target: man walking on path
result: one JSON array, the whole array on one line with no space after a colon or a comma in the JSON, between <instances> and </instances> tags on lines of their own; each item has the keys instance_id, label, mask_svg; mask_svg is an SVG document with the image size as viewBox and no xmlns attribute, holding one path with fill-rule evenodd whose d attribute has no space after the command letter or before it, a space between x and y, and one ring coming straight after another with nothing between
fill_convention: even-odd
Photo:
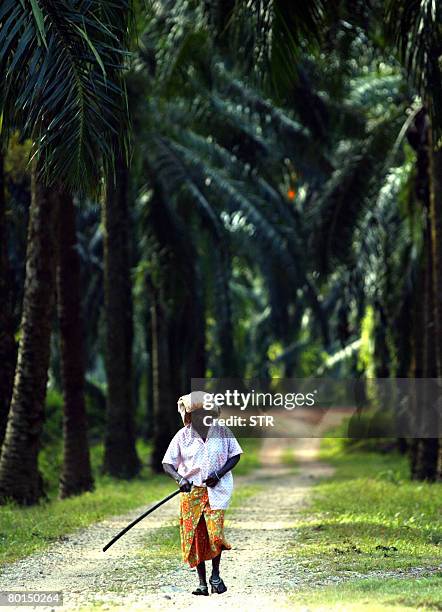
<instances>
[{"instance_id":1,"label":"man walking on path","mask_svg":"<svg viewBox=\"0 0 442 612\"><path fill-rule=\"evenodd\" d=\"M175 434L163 458L163 468L177 483L180 488L180 533L183 561L198 569L199 585L192 593L196 595L209 595L206 579L205 560L212 560L212 573L209 579L212 593L224 593L227 588L220 576L219 570L222 551L232 549L224 535L224 514L229 505L233 489L233 477L231 471L238 462L243 451L229 428L215 422L220 410L216 407L209 410L203 408L205 392L194 392L179 398L178 407L184 426Z\"/></svg>"}]
</instances>

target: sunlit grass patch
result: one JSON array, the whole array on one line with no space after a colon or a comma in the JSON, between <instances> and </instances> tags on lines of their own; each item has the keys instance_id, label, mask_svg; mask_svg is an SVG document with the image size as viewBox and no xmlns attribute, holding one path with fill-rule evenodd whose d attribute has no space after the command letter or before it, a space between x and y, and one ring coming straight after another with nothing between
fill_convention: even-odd
<instances>
[{"instance_id":1,"label":"sunlit grass patch","mask_svg":"<svg viewBox=\"0 0 442 612\"><path fill-rule=\"evenodd\" d=\"M55 500L28 508L19 508L11 504L0 507L0 565L10 562L47 547L50 543L63 540L67 534L112 515L123 513L137 507L150 504L171 492L174 485L164 476L152 476L148 477L140 477L129 482L109 480L101 483L98 490L64 500Z\"/></svg>"},{"instance_id":2,"label":"sunlit grass patch","mask_svg":"<svg viewBox=\"0 0 442 612\"><path fill-rule=\"evenodd\" d=\"M385 454L364 451L343 453L338 438L330 438L323 441L320 457L335 466L336 472L333 478L322 480L314 487L310 505L300 511L291 547L293 555L300 564L321 574L338 573L349 571L366 572L373 570L419 567L439 567L442 557L442 487L440 483L415 482L408 479L407 459L396 452Z\"/></svg>"},{"instance_id":3,"label":"sunlit grass patch","mask_svg":"<svg viewBox=\"0 0 442 612\"><path fill-rule=\"evenodd\" d=\"M309 610L319 610L376 611L393 610L397 612L404 610L442 610L442 574L428 578L417 578L408 580L404 578L371 578L349 581L335 585L310 589L302 589L290 596L296 610L297 606L307 606Z\"/></svg>"}]
</instances>

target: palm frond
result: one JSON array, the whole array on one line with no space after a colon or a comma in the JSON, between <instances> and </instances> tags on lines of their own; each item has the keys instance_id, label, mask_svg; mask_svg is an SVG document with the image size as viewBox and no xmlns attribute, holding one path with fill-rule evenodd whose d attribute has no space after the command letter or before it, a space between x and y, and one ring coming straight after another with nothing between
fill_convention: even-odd
<instances>
[{"instance_id":1,"label":"palm frond","mask_svg":"<svg viewBox=\"0 0 442 612\"><path fill-rule=\"evenodd\" d=\"M217 370L223 376L233 375L235 371L235 355L233 341L233 326L231 308L230 283L231 272L229 248L229 236L219 215L200 189L198 185L199 181L191 174L176 151L164 139L154 139L149 154L150 164L156 175L156 179L161 186L168 200L176 200L179 193L180 205L188 201L193 209L196 207L200 221L196 236L203 230L205 236L213 246L211 262L211 272L210 277L213 288L213 310L216 318L217 354Z\"/></svg>"},{"instance_id":2,"label":"palm frond","mask_svg":"<svg viewBox=\"0 0 442 612\"><path fill-rule=\"evenodd\" d=\"M0 71L3 75L3 86L0 92L0 111L3 116L3 129L7 131L18 127L24 136L32 139L34 146L33 154L39 158L42 175L48 182L57 181L72 189L85 189L96 188L99 178L99 163L113 160L116 140L121 148L125 143L123 122L126 116L124 87L121 80L125 57L130 8L130 0L115 0L111 2L93 2L86 0L74 3L63 0L19 0L4 0L0 9Z\"/></svg>"},{"instance_id":3,"label":"palm frond","mask_svg":"<svg viewBox=\"0 0 442 612\"><path fill-rule=\"evenodd\" d=\"M406 70L422 97L432 119L432 126L435 134L439 139L442 134L442 75L440 62L441 46L442 8L440 2L433 0L414 0L406 3L401 0L388 0L385 6L386 28L387 35L395 45Z\"/></svg>"},{"instance_id":4,"label":"palm frond","mask_svg":"<svg viewBox=\"0 0 442 612\"><path fill-rule=\"evenodd\" d=\"M194 66L200 80L208 79L212 52L212 40L209 34L207 16L203 6L182 2L153 2L149 8L147 26L141 38L141 57L148 67L152 78L152 86L164 96L169 96L190 94L192 87L189 81L189 66Z\"/></svg>"},{"instance_id":5,"label":"palm frond","mask_svg":"<svg viewBox=\"0 0 442 612\"><path fill-rule=\"evenodd\" d=\"M249 230L256 239L262 241L265 248L277 258L288 274L296 277L296 266L287 247L286 242L280 232L266 217L263 211L255 206L253 202L242 192L240 184L225 178L220 171L204 164L197 154L176 143L172 142L169 144L173 150L181 154L190 166L204 174L209 181L207 186L219 196L223 196L222 201L233 215L239 210L250 224Z\"/></svg>"},{"instance_id":6,"label":"palm frond","mask_svg":"<svg viewBox=\"0 0 442 612\"><path fill-rule=\"evenodd\" d=\"M294 233L294 228L296 221L296 215L293 207L289 207L279 191L255 168L248 163L244 163L234 155L211 138L209 140L190 130L181 130L176 136L176 141L194 151L198 152L210 165L215 166L236 181L247 185L249 196L257 206L266 206L268 217L272 219L275 224L279 224L281 232L287 239L296 240Z\"/></svg>"},{"instance_id":7,"label":"palm frond","mask_svg":"<svg viewBox=\"0 0 442 612\"><path fill-rule=\"evenodd\" d=\"M320 39L326 3L322 0L315 0L307 3L296 0L291 2L284 0L249 0L245 2L237 1L230 24L232 45L235 52L245 66L255 72L256 79L271 84L275 92L281 94L285 88L286 92L297 79L296 66L300 51L305 44Z\"/></svg>"},{"instance_id":8,"label":"palm frond","mask_svg":"<svg viewBox=\"0 0 442 612\"><path fill-rule=\"evenodd\" d=\"M180 200L191 198L191 204L201 218L201 227L210 233L216 252L213 272L218 280L215 289L219 293L217 310L220 322L229 320L230 310L224 271L228 258L225 252L225 244L231 244L233 252L238 253L253 266L257 265L265 280L272 302L271 310L275 328L285 335L290 328L287 318L283 321L282 315L295 300L297 287L304 283L302 269L302 258L296 256L296 238L293 234L293 220L280 202L278 207L273 206L273 200L263 209L263 197L253 196L248 187L244 189L245 171L241 172L241 165L233 163L228 151L191 133L184 139L186 145L164 139L156 139L156 152L150 148L155 175L164 185L170 198L179 188ZM275 279L278 274L284 276L278 286L281 291L275 291ZM230 172L230 177L223 175L228 168ZM244 242L243 234L247 235L248 241ZM258 189L264 188L258 181ZM275 200L281 199L273 193ZM290 278L290 283L285 282Z\"/></svg>"},{"instance_id":9,"label":"palm frond","mask_svg":"<svg viewBox=\"0 0 442 612\"><path fill-rule=\"evenodd\" d=\"M344 153L342 166L336 170L307 211L311 226L310 246L317 259L318 268L321 273L329 273L338 262L349 264L354 256L352 251L353 235L358 222L372 199L378 195L388 170L388 155L394 143L397 124L391 117L380 123L372 132L368 139L357 143Z\"/></svg>"},{"instance_id":10,"label":"palm frond","mask_svg":"<svg viewBox=\"0 0 442 612\"><path fill-rule=\"evenodd\" d=\"M368 109L372 112L378 109L385 113L385 108L384 104L386 99L393 103L398 103L404 96L403 88L404 84L402 76L396 73L380 75L372 74L357 77L352 79L350 83L351 87L348 97L348 101L352 106Z\"/></svg>"},{"instance_id":11,"label":"palm frond","mask_svg":"<svg viewBox=\"0 0 442 612\"><path fill-rule=\"evenodd\" d=\"M272 145L272 155L276 151L281 151L281 158L288 156L294 159L303 175L308 178L315 172L330 173L333 169L331 164L323 152L323 148L318 146L309 130L287 112L272 103L218 66L216 71L221 80L218 93L212 93L211 98L216 110L233 125L247 125L254 113L258 115L260 128L265 133L273 132ZM257 150L265 149L266 137L262 136L257 143ZM237 105L242 105L244 113L238 112ZM257 125L255 119L255 131Z\"/></svg>"}]
</instances>

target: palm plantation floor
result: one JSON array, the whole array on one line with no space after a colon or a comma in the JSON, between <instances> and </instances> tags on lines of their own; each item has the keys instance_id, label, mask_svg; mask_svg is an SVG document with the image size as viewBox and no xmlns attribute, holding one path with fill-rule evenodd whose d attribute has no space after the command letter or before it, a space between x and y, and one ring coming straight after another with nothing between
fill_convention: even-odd
<instances>
[{"instance_id":1,"label":"palm plantation floor","mask_svg":"<svg viewBox=\"0 0 442 612\"><path fill-rule=\"evenodd\" d=\"M196 572L181 563L177 524L178 500L174 499L134 528L104 554L101 547L117 532L145 508L141 508L124 515L108 519L66 537L62 543L7 566L0 576L1 590L58 590L64 592L63 610L172 610L192 606L192 610L247 610L251 611L329 609L351 610L360 608L315 605L301 605L292 599L295 593L314 587L349 583L359 577L368 580L381 577L379 571L362 575L351 571L347 577L318 575L298 562L292 551L297 536L294 527L298 511L308 504L313 482L333 475L333 467L316 459L320 439L316 438L300 438L289 440L265 440L262 449L261 468L249 475L236 478L235 500L227 516L226 533L234 548L223 555L221 571L229 590L225 594L197 598L189 593L197 583ZM381 573L384 578L410 580L431 575L431 568L414 568L406 571L396 570ZM364 610L379 610L387 607L365 606ZM413 609L405 606L395 606L394 610ZM292 454L296 459L296 465L291 459Z\"/></svg>"}]
</instances>

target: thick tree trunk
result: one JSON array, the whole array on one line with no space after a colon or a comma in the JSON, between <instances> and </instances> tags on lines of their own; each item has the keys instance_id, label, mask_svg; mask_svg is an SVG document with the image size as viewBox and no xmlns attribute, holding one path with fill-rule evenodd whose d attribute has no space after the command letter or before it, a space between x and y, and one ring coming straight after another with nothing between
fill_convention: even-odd
<instances>
[{"instance_id":1,"label":"thick tree trunk","mask_svg":"<svg viewBox=\"0 0 442 612\"><path fill-rule=\"evenodd\" d=\"M117 163L115 184L112 177L108 178L103 209L104 249L104 271L106 326L106 341L105 356L107 379L107 425L103 471L119 478L131 478L140 472L141 463L136 453L132 377L132 349L133 331L132 308L132 292L130 272L130 213L128 205L128 170L121 156Z\"/></svg>"},{"instance_id":2,"label":"thick tree trunk","mask_svg":"<svg viewBox=\"0 0 442 612\"><path fill-rule=\"evenodd\" d=\"M428 299L427 293L428 289L428 285L426 271L426 259L422 254L420 272L418 276L418 283L414 290L413 327L412 342L411 340L412 355L410 371L410 378L423 378L425 375L425 349L426 345L425 338L425 321ZM417 479L419 470L419 459L423 458L419 451L419 439L411 438L409 445L410 474L412 479ZM420 398L417 396L417 392L420 387L416 386L415 393L412 398L413 403L412 414L419 415Z\"/></svg>"},{"instance_id":3,"label":"thick tree trunk","mask_svg":"<svg viewBox=\"0 0 442 612\"><path fill-rule=\"evenodd\" d=\"M425 251L424 266L424 291L421 297L423 305L423 327L422 331L423 345L423 378L437 378L436 348L433 340L434 334L434 312L433 255L431 229L428 216L424 234L424 247ZM435 481L436 471L438 447L438 442L437 438L422 437L415 440L415 463L413 477L418 480L424 480ZM427 389L422 389L421 405L419 410L420 426L425 426L425 419L428 419L428 404L429 400Z\"/></svg>"},{"instance_id":4,"label":"thick tree trunk","mask_svg":"<svg viewBox=\"0 0 442 612\"><path fill-rule=\"evenodd\" d=\"M439 233L441 226L434 208L434 163L431 139L431 126L426 112L423 108L417 115L408 135L410 143L416 150L416 196L421 205L425 220L423 240L422 269L419 280L421 284L416 289L416 304L413 347L416 353L413 360L414 368L410 376L417 378L434 378L438 376L440 358L438 344L438 335L442 331L438 321L441 311L438 302L438 285L437 274L442 268L437 265L438 250L435 244L435 229L439 225ZM438 442L436 438L423 437L413 439L410 445L410 458L412 479L435 480ZM414 413L420 421L416 426L421 428L429 418L429 404L425 389L420 388L419 397Z\"/></svg>"},{"instance_id":5,"label":"thick tree trunk","mask_svg":"<svg viewBox=\"0 0 442 612\"><path fill-rule=\"evenodd\" d=\"M57 299L60 335L61 374L63 387L64 401L63 427L64 453L59 492L62 498L94 489L90 462L87 432L87 422L84 391L85 391L84 334L81 312L80 281L80 263L76 243L75 210L72 195L61 192L59 207L58 256L56 277L57 287Z\"/></svg>"},{"instance_id":6,"label":"thick tree trunk","mask_svg":"<svg viewBox=\"0 0 442 612\"><path fill-rule=\"evenodd\" d=\"M153 377L152 354L152 332L151 307L146 307L144 321L144 332L145 348L147 356L146 371L146 385L145 408L142 430L143 439L147 441L151 439L153 434L154 428L153 397ZM147 281L145 280L146 295L149 295L149 289Z\"/></svg>"},{"instance_id":7,"label":"thick tree trunk","mask_svg":"<svg viewBox=\"0 0 442 612\"><path fill-rule=\"evenodd\" d=\"M53 192L38 182L34 168L32 178L32 193L27 240L26 271L20 336L17 365L12 400L0 464L0 495L2 499L11 498L22 504L34 504L44 495L42 478L38 470L38 454L44 418L44 409L48 372L50 348L51 323L54 303L56 228L58 199Z\"/></svg>"},{"instance_id":8,"label":"thick tree trunk","mask_svg":"<svg viewBox=\"0 0 442 612\"><path fill-rule=\"evenodd\" d=\"M425 349L424 334L425 303L426 299L425 292L426 288L424 258L422 258L421 274L418 274L419 284L415 292L415 301L412 316L413 316L412 353L410 376L412 378L422 378L424 375L424 368L425 360L424 353ZM419 468L418 462L419 454L418 452L419 440L414 437L410 440L409 449L410 475L412 479L417 479ZM414 395L412 399L413 403L412 411L414 415L419 413L419 399Z\"/></svg>"},{"instance_id":9,"label":"thick tree trunk","mask_svg":"<svg viewBox=\"0 0 442 612\"><path fill-rule=\"evenodd\" d=\"M432 151L430 144L430 204L431 234L433 269L434 305L435 327L435 334L434 338L436 351L437 363L437 375L442 378L442 151Z\"/></svg>"},{"instance_id":10,"label":"thick tree trunk","mask_svg":"<svg viewBox=\"0 0 442 612\"><path fill-rule=\"evenodd\" d=\"M435 152L433 149L433 143L430 129L430 144L429 148L430 164L430 202L431 224L431 233L433 268L434 306L435 331L434 340L436 352L437 366L436 376L442 379L442 148ZM436 460L436 480L442 480L442 439L440 437L438 447L438 457ZM439 429L442 424L440 422Z\"/></svg>"},{"instance_id":11,"label":"thick tree trunk","mask_svg":"<svg viewBox=\"0 0 442 612\"><path fill-rule=\"evenodd\" d=\"M177 377L172 377L170 369L169 338L169 329L167 315L162 308L157 296L151 294L152 350L153 411L154 421L153 450L151 460L151 465L154 471L158 472L162 471L162 459L172 436L177 431L178 419L173 409L177 406L178 393L172 386L172 381L176 381Z\"/></svg>"},{"instance_id":12,"label":"thick tree trunk","mask_svg":"<svg viewBox=\"0 0 442 612\"><path fill-rule=\"evenodd\" d=\"M234 343L231 301L231 295L229 284L231 273L231 266L230 257L222 244L218 243L214 249L213 256L216 265L215 270L215 282L219 285L215 292L215 296L214 313L217 320L217 340L219 347L220 358L219 359L219 377L229 378L227 377L235 378L240 376L238 369ZM204 319L204 313L200 313L200 318Z\"/></svg>"},{"instance_id":13,"label":"thick tree trunk","mask_svg":"<svg viewBox=\"0 0 442 612\"><path fill-rule=\"evenodd\" d=\"M1 298L0 319L0 454L5 433L12 393L17 353L17 349L14 334L13 301L13 295L7 249L6 204L5 191L3 154L0 148L0 294Z\"/></svg>"},{"instance_id":14,"label":"thick tree trunk","mask_svg":"<svg viewBox=\"0 0 442 612\"><path fill-rule=\"evenodd\" d=\"M157 266L151 275L146 278L151 306L154 427L152 462L153 469L159 471L164 453L172 437L182 424L177 409L178 396L191 391L191 377L200 378L204 376L205 368L205 328L204 305L198 269L195 264L197 257L195 248L186 231L185 222L191 220L179 216L169 207L160 190L156 189L151 205L150 218L150 228L155 238L155 245L152 250L152 257Z\"/></svg>"},{"instance_id":15,"label":"thick tree trunk","mask_svg":"<svg viewBox=\"0 0 442 612\"><path fill-rule=\"evenodd\" d=\"M435 481L438 450L438 438L421 438L416 440L416 463L414 473L413 475L416 480L426 480L431 482Z\"/></svg>"}]
</instances>

